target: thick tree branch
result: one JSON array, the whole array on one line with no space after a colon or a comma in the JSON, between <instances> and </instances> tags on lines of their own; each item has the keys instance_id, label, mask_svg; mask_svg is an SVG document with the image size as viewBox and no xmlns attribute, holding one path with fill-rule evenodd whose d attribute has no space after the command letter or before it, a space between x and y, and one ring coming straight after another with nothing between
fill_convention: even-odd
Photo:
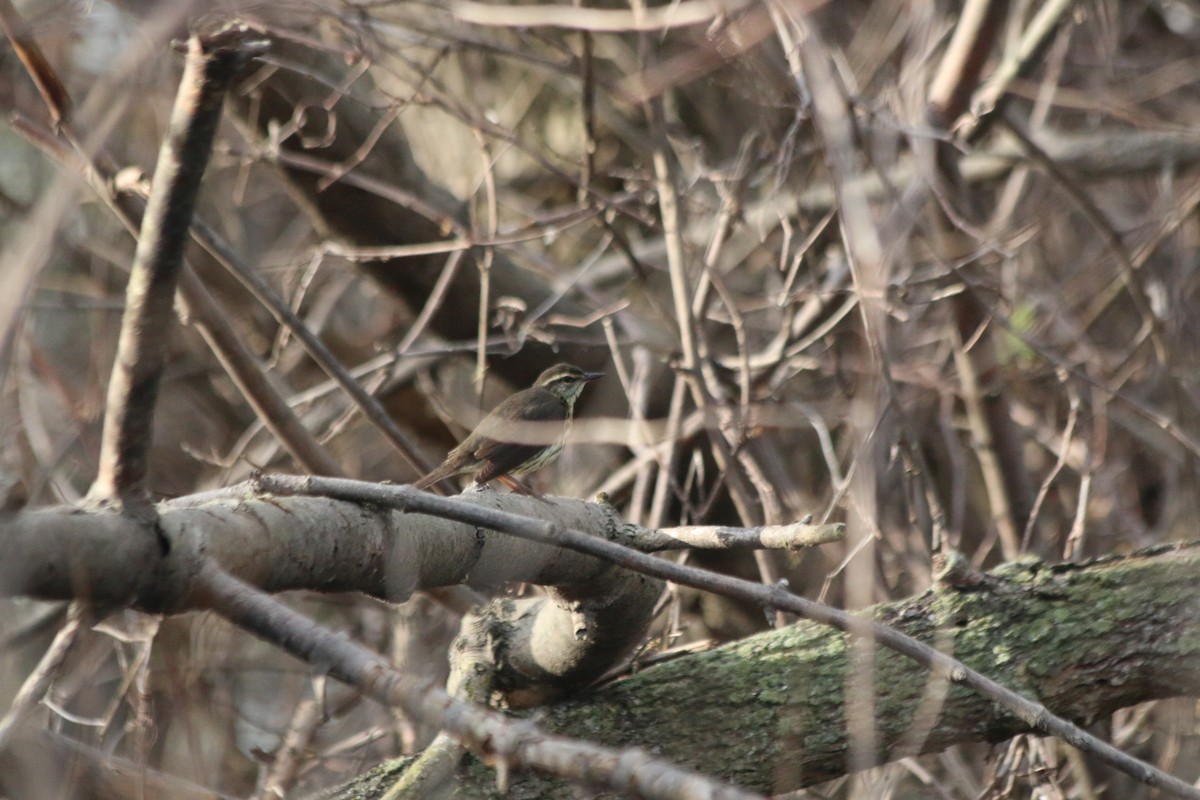
<instances>
[{"instance_id":1,"label":"thick tree branch","mask_svg":"<svg viewBox=\"0 0 1200 800\"><path fill-rule=\"evenodd\" d=\"M136 505L147 502L146 472L156 400L170 331L174 324L173 301L191 220L202 177L208 162L226 89L240 66L264 45L246 41L243 31L231 30L204 40L194 37L189 40L187 61L167 135L161 150L127 288L125 312L109 387L97 478L91 493L100 500L117 499Z\"/></svg>"},{"instance_id":2,"label":"thick tree branch","mask_svg":"<svg viewBox=\"0 0 1200 800\"><path fill-rule=\"evenodd\" d=\"M547 735L529 722L506 719L496 712L454 700L444 690L416 682L391 668L375 653L340 636L221 571L211 562L206 562L201 572L198 602L309 663L323 665L333 676L361 689L366 695L385 704L396 705L415 718L433 722L475 750L502 765L501 783L505 783L508 768L533 769L568 778L575 782L616 790L624 796L670 800L693 798L708 800L753 800L757 795L718 783L635 750L618 751Z\"/></svg>"},{"instance_id":3,"label":"thick tree branch","mask_svg":"<svg viewBox=\"0 0 1200 800\"><path fill-rule=\"evenodd\" d=\"M479 527L515 521L594 533L649 552L683 546L727 548L731 546L795 548L840 535L840 526L790 525L749 529L690 527L652 531L625 523L610 505L560 497L532 498L483 490L451 499L439 498L404 487L343 480L313 485L314 478L266 476L224 490L194 495L159 504L156 524L111 513L63 507L24 512L0 518L0 541L4 541L6 558L0 561L0 596L29 596L47 600L83 599L104 606L128 606L149 611L187 611L200 555L213 558L235 576L265 590L358 591L390 601L404 601L413 591L462 583L486 591L510 581L569 587L602 580L609 565L550 545L526 542ZM313 486L350 495L345 498L272 496L271 492L296 493ZM413 503L407 513L378 505L404 496Z\"/></svg>"},{"instance_id":4,"label":"thick tree branch","mask_svg":"<svg viewBox=\"0 0 1200 800\"><path fill-rule=\"evenodd\" d=\"M86 523L66 532L72 518L60 512L21 514L7 532L11 561L0 562L0 594L23 594L50 598L76 597L82 591L92 602L112 602L156 610L179 610L194 605L198 577L210 545L224 558L222 567L270 591L301 587L326 589L356 589L389 599L404 599L416 589L463 582L484 587L515 579L556 587L566 604L544 603L529 629L569 647L582 617L586 629L610 630L617 637L631 634L620 618L631 610L615 601L629 599L637 609L646 594L608 583L627 572L612 569L608 574L591 559L569 559L560 546L643 574L793 612L857 636L868 637L930 670L934 679L964 684L1034 728L1096 755L1110 765L1182 797L1200 797L1200 791L1115 749L1044 707L895 628L764 585L669 563L579 530L604 531L606 536L621 539L616 514L601 504L573 504L478 491L454 501L406 488L327 478L264 477L254 483L261 489L282 493L314 493L407 511L422 511L482 527L443 529L445 533L394 536L392 515L317 497L302 511L298 505L278 500L256 503L251 510L215 501L180 511L180 516L163 513L153 527L163 553L125 552L117 565L139 556L144 570L96 569L109 557ZM597 659L580 670L575 665L587 650L610 654L630 644L574 638L580 650L524 672L534 680L592 675ZM530 540L532 549L517 556L487 550L500 539L482 529L502 530ZM150 525L117 515L88 515L85 518L110 537L118 530ZM298 534L306 541L299 561L281 561L263 556ZM535 638L518 638L507 650L521 660L522 647L538 650ZM370 535L354 538L328 535L327 525L347 533L365 524ZM525 517L495 508L497 502L528 504ZM404 533L412 533L422 516L408 514ZM182 512L204 511L205 521Z\"/></svg>"},{"instance_id":5,"label":"thick tree branch","mask_svg":"<svg viewBox=\"0 0 1200 800\"><path fill-rule=\"evenodd\" d=\"M128 606L154 612L194 609L202 565L211 558L240 579L272 592L303 588L324 591L359 591L394 602L406 600L414 591L461 585L488 592L509 583L524 582L545 586L547 595L530 600L500 603L491 613L497 629L495 648L508 704L536 704L588 685L615 666L640 642L663 587L661 582L597 559L487 531L475 524L459 524L428 516L322 498L248 497L245 487L204 503L198 498L160 505L155 523L109 512L45 511L14 516L0 523L8 557L0 565L0 593L55 599L74 597L104 608ZM469 505L490 511L538 515L558 525L614 536L625 529L612 507L565 499L533 499L484 491L441 502L454 507Z\"/></svg>"},{"instance_id":6,"label":"thick tree branch","mask_svg":"<svg viewBox=\"0 0 1200 800\"><path fill-rule=\"evenodd\" d=\"M1033 729L1059 738L1149 785L1161 788L1179 797L1200 798L1200 790L1115 748L1068 721L1050 712L1046 706L1010 689L960 661L885 624L788 593L781 585L768 586L660 560L610 542L544 521L528 519L457 505L441 506L446 500L413 492L405 486L390 492L390 488L333 479L291 479L276 477L263 480L265 485L284 493L292 485L298 490L417 509L437 508L439 514L500 529L536 542L557 545L597 556L648 575L760 604L765 609L788 611L874 642L914 661L931 671L932 679L961 684L992 700Z\"/></svg>"},{"instance_id":7,"label":"thick tree branch","mask_svg":"<svg viewBox=\"0 0 1200 800\"><path fill-rule=\"evenodd\" d=\"M272 590L304 585L327 589L360 588L396 600L418 587L464 581L490 585L506 579L533 579L540 583L601 581L602 566L541 543L518 555L498 544L505 538L465 525L447 525L416 513L388 512L316 498L280 498L241 502L199 499L163 506L156 537L147 525L113 513L29 512L0 524L8 558L0 566L0 593L69 596L85 589L107 601L170 609L190 607L199 600L197 577L208 553L219 554L229 568ZM1106 594L1103 613L1097 613L1098 596L1073 594L1078 567L1017 566L983 583L1005 608L1018 601L1048 603L1045 608L1014 608L1014 624L989 616L981 667L1042 698L1061 698L1068 715L1084 719L1124 704L1189 690L1200 682L1183 667L1157 653L1194 655L1197 611L1194 591L1152 581L1189 581L1198 558L1195 547L1129 562L1159 569L1148 577L1093 567ZM715 589L807 615L850 632L870 635L933 671L913 673L952 699L966 696L959 683L980 691L980 697L1001 700L1012 713L995 717L985 700L971 697L964 710L941 711L988 737L1030 728L1063 736L1145 781L1189 797L1194 789L1102 744L1050 712L901 632L913 631L962 657L961 631L971 627L974 612L930 619L915 628L905 607L875 616L889 625L803 600L779 590L702 573L618 548L619 561L676 581ZM265 487L307 486L376 501L407 499L409 508L454 505L454 515L609 557L612 543L571 532L567 518L603 531L614 520L606 506L545 501L480 492L452 501L398 487L319 479L262 479ZM1001 665L992 672L997 652L1032 648L1085 630L1072 648L1081 649L1095 625L1136 636L1097 640L1080 663L1031 651L1015 660L1027 664L1039 656L1055 670L1048 687L1014 679ZM498 502L556 513L557 523L499 514ZM919 750L890 734L882 736L878 761ZM290 559L272 554L285 538L303 543ZM881 678L881 703L902 684ZM929 734L929 742L948 742L961 733L956 727L945 734ZM1095 684L1116 674L1111 693L1099 693ZM1053 628L1033 636L1015 623ZM949 595L969 600L978 594L956 588ZM714 674L699 666L707 680L694 683L707 686ZM751 670L770 681L771 668ZM933 636L939 625L946 628L945 640ZM1007 637L1031 637L1014 644Z\"/></svg>"},{"instance_id":8,"label":"thick tree branch","mask_svg":"<svg viewBox=\"0 0 1200 800\"><path fill-rule=\"evenodd\" d=\"M1042 701L1061 715L1087 725L1136 702L1200 692L1200 603L1194 590L1194 576L1200 568L1200 546L1183 546L1087 564L1050 565L1034 560L1006 565L982 576L970 589L941 584L919 596L869 609L863 615L951 653L969 666ZM539 712L539 724L563 736L583 735L611 746L638 746L763 793L788 792L846 774L849 745L845 717L847 704L862 699L846 696L849 654L847 637L825 626L805 621L712 650L663 663ZM878 750L872 755L877 764L970 742L996 742L1036 728L1030 722L997 711L990 701L887 650L876 650ZM560 783L529 777L514 782L505 798L571 798L573 789ZM500 798L486 768L472 766L455 789L460 799ZM371 787L391 766L386 765L326 798L379 797Z\"/></svg>"},{"instance_id":9,"label":"thick tree branch","mask_svg":"<svg viewBox=\"0 0 1200 800\"><path fill-rule=\"evenodd\" d=\"M158 504L157 522L150 523L114 513L63 508L24 512L0 520L0 535L7 556L0 563L0 595L24 595L48 600L81 599L103 606L124 605L148 611L178 612L192 608L191 592L203 558L213 558L235 576L269 592L303 588L321 591L358 591L393 602L403 601L417 590L463 583L485 591L512 581L571 587L591 581L612 568L598 560L435 517L327 498L255 496L259 484L252 482L229 489ZM485 491L442 502L537 516L574 529L615 531L621 524L612 507L563 498L534 499ZM348 480L349 486L372 486Z\"/></svg>"}]
</instances>

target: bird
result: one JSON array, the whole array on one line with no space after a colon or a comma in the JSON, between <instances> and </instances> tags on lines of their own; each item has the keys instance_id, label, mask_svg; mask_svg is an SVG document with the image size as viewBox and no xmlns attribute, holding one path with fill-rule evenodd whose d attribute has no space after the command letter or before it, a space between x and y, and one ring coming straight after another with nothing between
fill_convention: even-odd
<instances>
[{"instance_id":1,"label":"bird","mask_svg":"<svg viewBox=\"0 0 1200 800\"><path fill-rule=\"evenodd\" d=\"M449 453L443 463L413 484L416 489L425 489L445 479L466 473L474 473L474 482L482 486L492 480L499 480L520 494L533 494L517 477L540 469L555 459L561 451L572 421L575 402L587 384L605 375L601 372L587 372L572 364L562 363L551 367L540 374L531 387L517 392L503 401L477 425L470 435ZM520 430L520 423L531 423L525 431Z\"/></svg>"}]
</instances>

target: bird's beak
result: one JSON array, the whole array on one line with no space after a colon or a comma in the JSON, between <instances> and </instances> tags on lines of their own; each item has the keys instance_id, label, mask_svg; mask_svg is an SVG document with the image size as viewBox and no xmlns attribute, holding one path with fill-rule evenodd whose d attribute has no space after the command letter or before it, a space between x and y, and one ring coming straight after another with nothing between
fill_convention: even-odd
<instances>
[{"instance_id":1,"label":"bird's beak","mask_svg":"<svg viewBox=\"0 0 1200 800\"><path fill-rule=\"evenodd\" d=\"M605 373L601 372L585 372L583 378L584 382L590 382L605 376Z\"/></svg>"}]
</instances>

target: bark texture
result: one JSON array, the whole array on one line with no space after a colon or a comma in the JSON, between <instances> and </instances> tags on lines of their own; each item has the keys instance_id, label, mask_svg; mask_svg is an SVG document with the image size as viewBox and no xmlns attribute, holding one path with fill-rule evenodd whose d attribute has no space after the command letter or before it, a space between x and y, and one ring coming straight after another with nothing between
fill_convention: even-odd
<instances>
[{"instance_id":1,"label":"bark texture","mask_svg":"<svg viewBox=\"0 0 1200 800\"><path fill-rule=\"evenodd\" d=\"M875 696L846 696L852 668L860 668L871 651L860 643L848 648L845 635L803 621L795 625L651 668L538 713L540 722L549 730L610 745L635 746L742 786L771 794L793 790L846 774L852 762L860 768L963 743L999 741L1030 729L1014 718L996 713L991 703L960 687L931 682L921 668L891 651L874 650ZM910 599L872 608L874 616L947 652L1075 722L1088 723L1136 702L1200 692L1200 600L1193 589L1200 547L1186 545L1082 564L1012 563L993 571L971 589L940 586ZM463 771L454 798L576 798L576 789L547 779L519 775L502 794L490 769L472 761ZM869 751L847 739L847 706L857 713L873 705L877 746ZM392 769L386 764L326 798L374 797L371 787L386 787Z\"/></svg>"}]
</instances>

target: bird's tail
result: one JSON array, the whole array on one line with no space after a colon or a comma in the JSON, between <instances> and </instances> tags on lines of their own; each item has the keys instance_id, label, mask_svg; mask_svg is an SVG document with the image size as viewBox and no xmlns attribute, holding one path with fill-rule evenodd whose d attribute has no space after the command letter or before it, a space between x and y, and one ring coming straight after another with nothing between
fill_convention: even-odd
<instances>
[{"instance_id":1,"label":"bird's tail","mask_svg":"<svg viewBox=\"0 0 1200 800\"><path fill-rule=\"evenodd\" d=\"M449 468L444 464L424 476L412 484L413 488L423 490L445 479L457 474L453 469Z\"/></svg>"}]
</instances>

